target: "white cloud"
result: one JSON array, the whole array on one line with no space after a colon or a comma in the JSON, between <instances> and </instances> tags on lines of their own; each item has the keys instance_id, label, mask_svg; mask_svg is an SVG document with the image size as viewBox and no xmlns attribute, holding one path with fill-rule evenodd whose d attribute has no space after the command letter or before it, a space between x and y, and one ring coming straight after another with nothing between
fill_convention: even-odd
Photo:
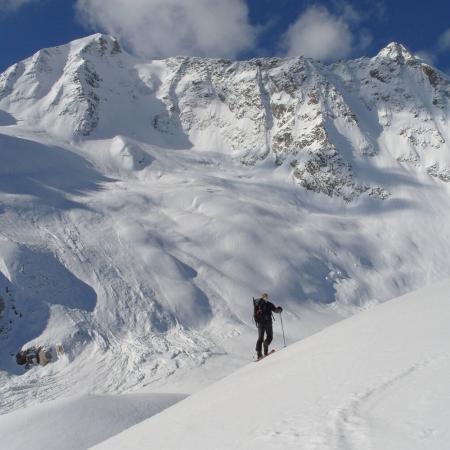
<instances>
[{"instance_id":1,"label":"white cloud","mask_svg":"<svg viewBox=\"0 0 450 450\"><path fill-rule=\"evenodd\" d=\"M29 3L34 0L0 0L0 13L8 12L12 12L15 11L25 4Z\"/></svg>"},{"instance_id":2,"label":"white cloud","mask_svg":"<svg viewBox=\"0 0 450 450\"><path fill-rule=\"evenodd\" d=\"M371 45L373 41L373 37L371 33L367 30L365 29L361 29L358 34L357 41L358 42L355 46L355 50L357 50L361 51L366 49Z\"/></svg>"},{"instance_id":3,"label":"white cloud","mask_svg":"<svg viewBox=\"0 0 450 450\"><path fill-rule=\"evenodd\" d=\"M439 37L438 44L438 48L440 52L444 52L445 51L450 50L450 28L449 28Z\"/></svg>"},{"instance_id":4,"label":"white cloud","mask_svg":"<svg viewBox=\"0 0 450 450\"><path fill-rule=\"evenodd\" d=\"M415 55L421 59L426 63L430 65L434 65L435 64L437 59L436 55L429 51L423 50L415 53Z\"/></svg>"},{"instance_id":5,"label":"white cloud","mask_svg":"<svg viewBox=\"0 0 450 450\"><path fill-rule=\"evenodd\" d=\"M356 50L364 50L372 41L372 35L366 30L361 30L358 34L358 39L356 39L350 26L357 25L362 19L362 15L348 4L345 4L340 15L332 14L327 8L320 6L311 6L302 14L298 18L289 28L283 36L282 41L282 45L287 55L292 56L296 56L301 55L325 61L336 60L348 56Z\"/></svg>"},{"instance_id":6,"label":"white cloud","mask_svg":"<svg viewBox=\"0 0 450 450\"><path fill-rule=\"evenodd\" d=\"M154 58L178 55L192 55L218 57L233 57L254 45L256 38L256 28L249 24L247 6L244 0L107 0L77 0L77 9L81 22L91 29L106 31L131 47L136 53Z\"/></svg>"},{"instance_id":7,"label":"white cloud","mask_svg":"<svg viewBox=\"0 0 450 450\"><path fill-rule=\"evenodd\" d=\"M339 11L339 15L341 19L348 23L352 22L359 23L362 19L362 14L353 7L350 3L339 1L335 1L335 8Z\"/></svg>"}]
</instances>

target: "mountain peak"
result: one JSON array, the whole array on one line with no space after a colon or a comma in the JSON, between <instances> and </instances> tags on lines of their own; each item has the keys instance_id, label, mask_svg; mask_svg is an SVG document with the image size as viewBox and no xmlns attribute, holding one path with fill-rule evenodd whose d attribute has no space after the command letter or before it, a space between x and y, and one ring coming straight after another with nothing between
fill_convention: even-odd
<instances>
[{"instance_id":1,"label":"mountain peak","mask_svg":"<svg viewBox=\"0 0 450 450\"><path fill-rule=\"evenodd\" d=\"M117 54L122 52L121 46L116 38L112 36L99 33L97 33L74 41L70 44L81 53L96 53L102 56L107 53L111 55Z\"/></svg>"},{"instance_id":2,"label":"mountain peak","mask_svg":"<svg viewBox=\"0 0 450 450\"><path fill-rule=\"evenodd\" d=\"M404 62L415 58L411 51L407 47L402 44L395 42L391 42L384 48L378 53L377 58L387 58L399 62Z\"/></svg>"}]
</instances>

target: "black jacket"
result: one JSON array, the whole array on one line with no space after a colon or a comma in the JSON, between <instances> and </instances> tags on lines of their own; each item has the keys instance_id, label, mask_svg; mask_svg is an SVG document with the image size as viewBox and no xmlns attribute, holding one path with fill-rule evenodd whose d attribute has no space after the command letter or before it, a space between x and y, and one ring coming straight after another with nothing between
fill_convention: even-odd
<instances>
[{"instance_id":1,"label":"black jacket","mask_svg":"<svg viewBox=\"0 0 450 450\"><path fill-rule=\"evenodd\" d=\"M272 322L272 313L281 313L282 309L281 307L277 307L272 303L270 301L260 298L258 299L254 299L254 319L257 324L264 324Z\"/></svg>"}]
</instances>

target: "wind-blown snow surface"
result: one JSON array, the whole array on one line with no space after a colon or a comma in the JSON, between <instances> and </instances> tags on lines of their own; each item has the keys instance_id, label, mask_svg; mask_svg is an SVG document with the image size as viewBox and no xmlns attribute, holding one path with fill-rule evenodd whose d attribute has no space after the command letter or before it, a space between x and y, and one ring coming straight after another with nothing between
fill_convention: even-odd
<instances>
[{"instance_id":1,"label":"wind-blown snow surface","mask_svg":"<svg viewBox=\"0 0 450 450\"><path fill-rule=\"evenodd\" d=\"M174 58L164 61L140 61L123 51L112 37L96 35L55 48L43 50L0 74L0 412L5 413L48 400L77 394L130 392L141 388L162 392L191 392L245 364L252 357L255 336L250 298L266 290L284 308L287 339L291 342L359 310L450 275L449 116L450 83L445 76L411 55L401 44L391 44L374 57L327 66L305 58L273 58L239 62L193 58ZM21 346L62 344L65 352L55 363L25 371L15 364L14 355ZM277 322L275 346L282 342Z\"/></svg>"},{"instance_id":2,"label":"wind-blown snow surface","mask_svg":"<svg viewBox=\"0 0 450 450\"><path fill-rule=\"evenodd\" d=\"M95 449L119 449L154 448L195 450L200 449L284 449L327 450L374 449L447 450L450 437L450 350L448 345L450 337L450 280L442 284L409 294L347 319L272 355L263 361L248 365L230 376L99 445Z\"/></svg>"}]
</instances>

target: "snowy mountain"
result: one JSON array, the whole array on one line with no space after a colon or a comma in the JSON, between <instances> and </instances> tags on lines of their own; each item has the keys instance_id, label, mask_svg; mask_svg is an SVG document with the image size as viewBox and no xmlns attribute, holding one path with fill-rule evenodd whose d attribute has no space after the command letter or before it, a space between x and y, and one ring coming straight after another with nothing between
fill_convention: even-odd
<instances>
[{"instance_id":1,"label":"snowy mountain","mask_svg":"<svg viewBox=\"0 0 450 450\"><path fill-rule=\"evenodd\" d=\"M393 159L420 166L430 174L444 181L450 181L450 162L448 154L448 110L450 95L450 83L441 73L416 58L401 44L391 43L376 56L327 66L306 58L283 59L270 58L247 61L212 60L200 58L175 58L147 63L139 62L123 51L116 40L108 36L96 35L64 46L40 51L32 57L9 68L0 79L0 101L3 108L29 124L65 137L111 138L121 134L172 148L218 149L239 158L245 163L254 164L272 154L278 164L288 161L294 169L293 176L308 189L350 200L363 193L383 200L391 194L383 187L374 183L363 171L371 157L385 153Z\"/></svg>"},{"instance_id":2,"label":"snowy mountain","mask_svg":"<svg viewBox=\"0 0 450 450\"><path fill-rule=\"evenodd\" d=\"M95 35L55 48L43 50L5 70L0 79L0 412L7 412L45 400L80 394L129 392L142 388L163 392L192 392L238 368L252 357L255 336L251 298L266 290L284 309L287 338L290 343L360 310L449 276L450 82L443 74L420 60L399 44L391 44L374 57L327 65L305 58L269 58L239 61L179 57L161 61L143 61L127 53L112 36ZM15 352L35 345L61 349L53 363L25 371L15 363Z\"/></svg>"}]
</instances>

